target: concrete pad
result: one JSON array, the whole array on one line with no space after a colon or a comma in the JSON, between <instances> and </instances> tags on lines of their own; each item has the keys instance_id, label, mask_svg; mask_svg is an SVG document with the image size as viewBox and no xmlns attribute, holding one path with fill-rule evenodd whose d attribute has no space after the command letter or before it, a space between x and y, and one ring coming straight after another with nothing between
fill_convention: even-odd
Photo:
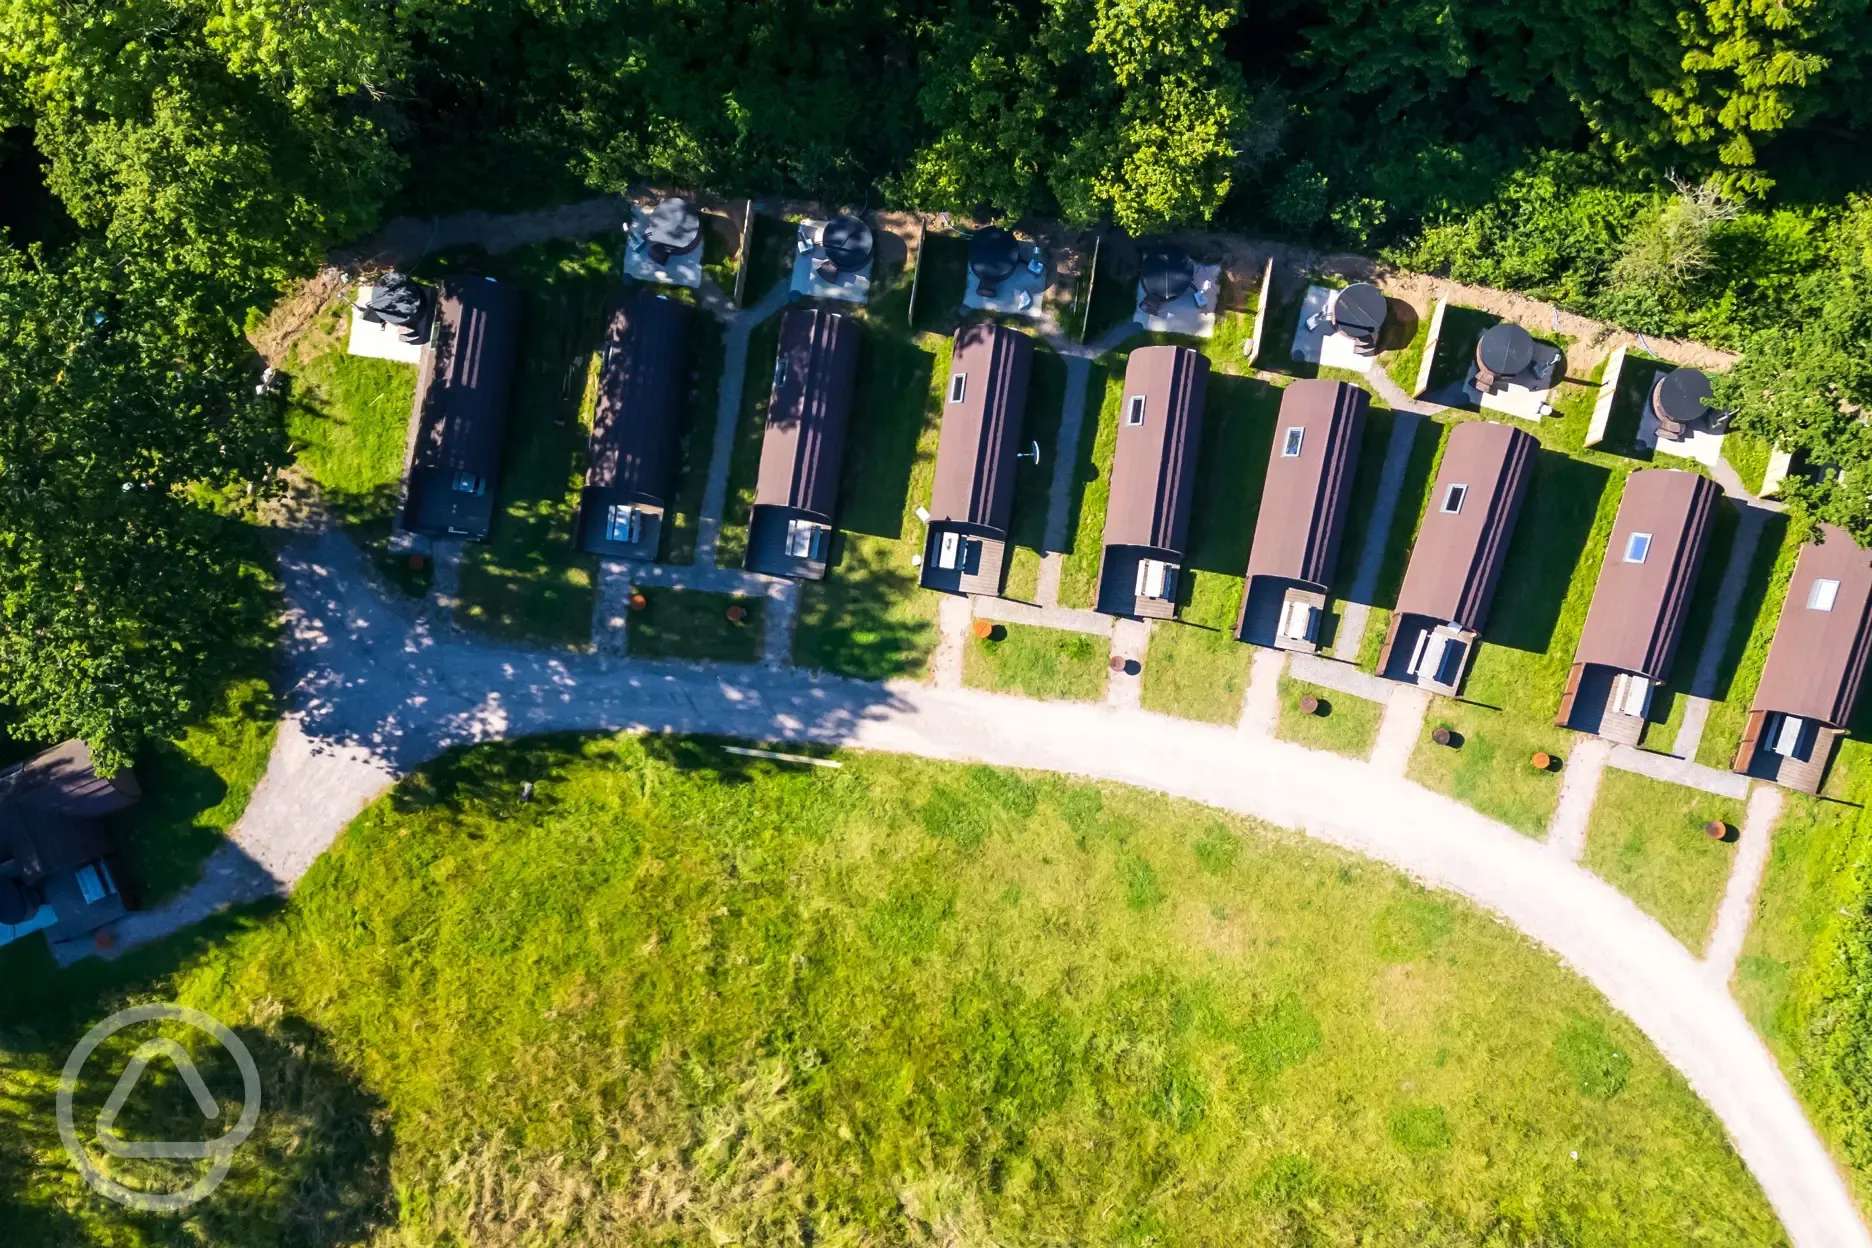
<instances>
[{"instance_id":1,"label":"concrete pad","mask_svg":"<svg viewBox=\"0 0 1872 1248\"><path fill-rule=\"evenodd\" d=\"M1791 471L1793 455L1776 447L1771 451L1760 494L1764 497L1776 494L1781 484Z\"/></svg>"},{"instance_id":2,"label":"concrete pad","mask_svg":"<svg viewBox=\"0 0 1872 1248\"><path fill-rule=\"evenodd\" d=\"M1387 704L1370 757L1372 767L1380 773L1393 776L1403 776L1420 739L1431 696L1428 691L1414 686L1399 686Z\"/></svg>"},{"instance_id":3,"label":"concrete pad","mask_svg":"<svg viewBox=\"0 0 1872 1248\"><path fill-rule=\"evenodd\" d=\"M1658 422L1649 396L1657 381L1667 370L1654 370L1652 378L1646 387L1646 399L1641 413L1637 444L1658 454L1690 459L1713 469L1721 460L1721 452L1724 436L1697 430L1681 441L1659 438Z\"/></svg>"},{"instance_id":4,"label":"concrete pad","mask_svg":"<svg viewBox=\"0 0 1872 1248\"><path fill-rule=\"evenodd\" d=\"M808 219L800 221L799 239L809 244L806 250L796 249L791 281L789 289L795 294L807 297L836 300L863 304L867 302L875 260L858 272L841 272L836 280L828 280L817 274L817 266L827 259L827 252L817 243L826 222L819 220Z\"/></svg>"},{"instance_id":5,"label":"concrete pad","mask_svg":"<svg viewBox=\"0 0 1872 1248\"><path fill-rule=\"evenodd\" d=\"M1526 420L1540 420L1552 416L1551 397L1556 384L1561 378L1563 357L1561 352L1547 343L1536 341L1534 345L1534 363L1547 369L1548 383L1538 388L1531 388L1519 383L1509 383L1498 393L1484 394L1475 386L1477 366L1471 359L1464 383L1464 395L1484 411L1493 411Z\"/></svg>"},{"instance_id":6,"label":"concrete pad","mask_svg":"<svg viewBox=\"0 0 1872 1248\"><path fill-rule=\"evenodd\" d=\"M1046 607L1008 599L979 596L974 599L976 617L1008 623L1026 624L1107 637L1112 637L1114 617L1091 610L1056 606Z\"/></svg>"},{"instance_id":7,"label":"concrete pad","mask_svg":"<svg viewBox=\"0 0 1872 1248\"><path fill-rule=\"evenodd\" d=\"M56 914L51 906L42 904L39 909L20 923L12 925L0 923L0 947L32 933L54 925L57 921Z\"/></svg>"},{"instance_id":8,"label":"concrete pad","mask_svg":"<svg viewBox=\"0 0 1872 1248\"><path fill-rule=\"evenodd\" d=\"M1747 776L1698 764L1692 761L1646 751L1623 744L1614 744L1608 759L1609 765L1658 780L1698 789L1722 797L1739 800L1747 798L1750 782Z\"/></svg>"},{"instance_id":9,"label":"concrete pad","mask_svg":"<svg viewBox=\"0 0 1872 1248\"><path fill-rule=\"evenodd\" d=\"M1577 862L1583 854L1592 811L1612 749L1612 744L1602 738L1591 737L1578 739L1565 763L1557 805L1549 826L1547 844L1568 862Z\"/></svg>"},{"instance_id":10,"label":"concrete pad","mask_svg":"<svg viewBox=\"0 0 1872 1248\"><path fill-rule=\"evenodd\" d=\"M1251 668L1250 681L1238 727L1243 734L1272 739L1279 715L1279 680L1286 666L1288 652L1268 647L1255 647Z\"/></svg>"},{"instance_id":11,"label":"concrete pad","mask_svg":"<svg viewBox=\"0 0 1872 1248\"><path fill-rule=\"evenodd\" d=\"M1719 908L1704 963L1713 982L1726 987L1736 968L1755 909L1755 901L1771 849L1772 834L1781 815L1786 793L1776 785L1758 785L1750 796L1731 873Z\"/></svg>"},{"instance_id":12,"label":"concrete pad","mask_svg":"<svg viewBox=\"0 0 1872 1248\"><path fill-rule=\"evenodd\" d=\"M1381 704L1388 704L1405 686L1368 673L1348 662L1325 659L1319 656L1295 652L1289 658L1289 672L1294 678Z\"/></svg>"},{"instance_id":13,"label":"concrete pad","mask_svg":"<svg viewBox=\"0 0 1872 1248\"><path fill-rule=\"evenodd\" d=\"M699 243L689 251L673 256L664 265L658 265L651 258L647 244L634 238L626 250L624 265L625 276L642 282L694 289L700 289L703 275L702 268L703 245ZM633 208L633 212L640 218L644 215L640 209Z\"/></svg>"},{"instance_id":14,"label":"concrete pad","mask_svg":"<svg viewBox=\"0 0 1872 1248\"><path fill-rule=\"evenodd\" d=\"M1108 677L1106 703L1114 707L1136 709L1141 703L1142 667L1146 660L1151 624L1147 620L1117 619L1112 627L1111 656L1137 662L1139 669L1137 673L1111 672Z\"/></svg>"},{"instance_id":15,"label":"concrete pad","mask_svg":"<svg viewBox=\"0 0 1872 1248\"><path fill-rule=\"evenodd\" d=\"M981 310L1038 321L1044 316L1044 296L1049 284L1043 251L1036 245L1021 244L1024 256L1022 265L1013 275L999 283L995 296L984 298L979 292L979 279L972 271L968 272L963 303L964 309ZM1044 270L1036 275L1026 263L1036 256L1041 260ZM1020 306L1023 294L1027 300L1026 306Z\"/></svg>"},{"instance_id":16,"label":"concrete pad","mask_svg":"<svg viewBox=\"0 0 1872 1248\"><path fill-rule=\"evenodd\" d=\"M1323 368L1331 368L1363 374L1371 372L1376 356L1359 355L1352 340L1334 331L1326 317L1326 312L1335 291L1326 287L1310 285L1303 300L1291 350L1293 358L1297 361L1317 364ZM1317 314L1321 318L1316 327L1308 330L1308 321Z\"/></svg>"},{"instance_id":17,"label":"concrete pad","mask_svg":"<svg viewBox=\"0 0 1872 1248\"><path fill-rule=\"evenodd\" d=\"M400 328L365 320L360 305L367 304L376 291L372 284L360 285L354 297L347 349L348 354L414 364L419 363L425 344L404 342Z\"/></svg>"},{"instance_id":18,"label":"concrete pad","mask_svg":"<svg viewBox=\"0 0 1872 1248\"><path fill-rule=\"evenodd\" d=\"M1220 265L1199 265L1194 265L1194 283L1191 291L1164 305L1157 314L1151 316L1139 305L1133 319L1135 323L1152 332L1170 333L1201 338L1213 337L1216 318L1215 312L1219 291ZM1135 288L1134 299L1140 305L1146 296L1141 281ZM1194 299L1198 292L1203 293L1206 303L1199 305Z\"/></svg>"}]
</instances>

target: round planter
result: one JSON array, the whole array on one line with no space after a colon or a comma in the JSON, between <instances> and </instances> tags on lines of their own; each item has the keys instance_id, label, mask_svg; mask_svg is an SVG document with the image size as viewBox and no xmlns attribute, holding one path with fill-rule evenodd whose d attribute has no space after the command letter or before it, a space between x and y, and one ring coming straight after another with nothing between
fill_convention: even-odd
<instances>
[{"instance_id":1,"label":"round planter","mask_svg":"<svg viewBox=\"0 0 1872 1248\"><path fill-rule=\"evenodd\" d=\"M1123 673L1126 668L1126 661L1122 656L1114 655L1109 658L1108 667L1114 673Z\"/></svg>"},{"instance_id":2,"label":"round planter","mask_svg":"<svg viewBox=\"0 0 1872 1248\"><path fill-rule=\"evenodd\" d=\"M726 617L731 623L740 624L747 619L747 608L739 604L733 604L726 609Z\"/></svg>"},{"instance_id":3,"label":"round planter","mask_svg":"<svg viewBox=\"0 0 1872 1248\"><path fill-rule=\"evenodd\" d=\"M975 637L985 641L992 637L995 626L993 622L985 619L976 619L972 625L972 630Z\"/></svg>"},{"instance_id":4,"label":"round planter","mask_svg":"<svg viewBox=\"0 0 1872 1248\"><path fill-rule=\"evenodd\" d=\"M1298 706L1301 713L1311 716L1319 714L1320 704L1318 698L1313 695L1304 695L1299 699Z\"/></svg>"},{"instance_id":5,"label":"round planter","mask_svg":"<svg viewBox=\"0 0 1872 1248\"><path fill-rule=\"evenodd\" d=\"M1537 752L1532 755L1531 764L1536 770L1544 772L1552 770L1553 760L1551 755L1545 752Z\"/></svg>"},{"instance_id":6,"label":"round planter","mask_svg":"<svg viewBox=\"0 0 1872 1248\"><path fill-rule=\"evenodd\" d=\"M1452 743L1453 735L1447 727L1437 727L1432 734L1432 741L1441 746L1448 746Z\"/></svg>"},{"instance_id":7,"label":"round planter","mask_svg":"<svg viewBox=\"0 0 1872 1248\"><path fill-rule=\"evenodd\" d=\"M1711 820L1705 824L1705 833L1711 840L1718 841L1726 840L1730 834L1730 828L1725 821L1717 820Z\"/></svg>"},{"instance_id":8,"label":"round planter","mask_svg":"<svg viewBox=\"0 0 1872 1248\"><path fill-rule=\"evenodd\" d=\"M641 611L647 604L647 600L643 594L639 593L633 593L628 601L629 609L633 611Z\"/></svg>"}]
</instances>

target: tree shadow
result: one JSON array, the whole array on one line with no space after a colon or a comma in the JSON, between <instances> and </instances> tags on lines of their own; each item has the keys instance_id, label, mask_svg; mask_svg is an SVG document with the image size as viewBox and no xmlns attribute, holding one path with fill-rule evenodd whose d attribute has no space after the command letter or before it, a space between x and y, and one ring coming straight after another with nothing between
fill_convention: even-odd
<instances>
[{"instance_id":1,"label":"tree shadow","mask_svg":"<svg viewBox=\"0 0 1872 1248\"><path fill-rule=\"evenodd\" d=\"M1600 501L1611 481L1611 470L1546 448L1536 453L1527 494L1510 543L1486 629L1487 642L1532 653L1545 653L1551 645L1577 568L1596 553L1588 548Z\"/></svg>"},{"instance_id":2,"label":"tree shadow","mask_svg":"<svg viewBox=\"0 0 1872 1248\"><path fill-rule=\"evenodd\" d=\"M920 592L915 574L895 562L889 550L839 531L834 537L828 579L807 585L802 593L795 647L795 662L868 680L880 680L922 673L937 640L936 629L930 619L902 611Z\"/></svg>"},{"instance_id":3,"label":"tree shadow","mask_svg":"<svg viewBox=\"0 0 1872 1248\"><path fill-rule=\"evenodd\" d=\"M9 1099L5 1112L13 1127L0 1153L0 1230L13 1245L119 1242L123 1236L156 1245L324 1245L364 1242L397 1222L397 1202L389 1173L394 1141L386 1105L340 1062L325 1032L302 1017L258 1010L263 1022L232 1028L252 1056L259 1079L260 1113L252 1135L235 1150L227 1177L209 1196L179 1214L142 1213L91 1194L66 1173L55 1105L60 1070L73 1044L109 1007L94 1000L89 1005L98 1018L76 1018L61 1028L8 1035ZM128 1140L208 1141L228 1132L244 1105L243 1079L233 1058L215 1040L188 1026L150 1022L131 1025L105 1041L86 1062L75 1085L72 1117L81 1138L89 1142L99 1114L138 1045L162 1035L183 1045L216 1103L217 1116L207 1120L171 1064L160 1056L151 1060L117 1117L116 1128ZM111 1177L136 1191L177 1192L206 1170L203 1162L106 1158L92 1141L90 1154Z\"/></svg>"},{"instance_id":4,"label":"tree shadow","mask_svg":"<svg viewBox=\"0 0 1872 1248\"><path fill-rule=\"evenodd\" d=\"M410 813L439 805L474 809L497 818L517 817L522 806L551 809L555 803L550 783L563 777L566 760L575 753L585 734L562 733L528 737L497 745L490 743L457 746L446 751L405 778L389 794L393 809Z\"/></svg>"},{"instance_id":5,"label":"tree shadow","mask_svg":"<svg viewBox=\"0 0 1872 1248\"><path fill-rule=\"evenodd\" d=\"M1386 298L1387 309L1385 321L1379 336L1379 351L1384 352L1402 350L1408 347L1415 337L1421 322L1417 309L1405 300Z\"/></svg>"}]
</instances>

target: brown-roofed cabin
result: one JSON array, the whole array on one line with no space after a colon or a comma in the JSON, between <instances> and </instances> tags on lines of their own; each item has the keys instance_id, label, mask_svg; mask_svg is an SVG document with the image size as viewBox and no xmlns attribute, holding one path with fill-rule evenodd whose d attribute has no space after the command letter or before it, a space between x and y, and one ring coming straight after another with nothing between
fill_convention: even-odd
<instances>
[{"instance_id":1,"label":"brown-roofed cabin","mask_svg":"<svg viewBox=\"0 0 1872 1248\"><path fill-rule=\"evenodd\" d=\"M1872 556L1839 527L1823 524L1821 544L1805 546L1800 553L1732 770L1810 793L1818 792L1837 741L1846 731L1872 651Z\"/></svg>"},{"instance_id":2,"label":"brown-roofed cabin","mask_svg":"<svg viewBox=\"0 0 1872 1248\"><path fill-rule=\"evenodd\" d=\"M580 549L597 554L640 560L655 560L675 466L688 309L672 299L643 291L626 295L611 313L602 347L598 394L589 443L588 464L580 504L576 544Z\"/></svg>"},{"instance_id":3,"label":"brown-roofed cabin","mask_svg":"<svg viewBox=\"0 0 1872 1248\"><path fill-rule=\"evenodd\" d=\"M800 308L784 312L744 565L749 570L772 575L815 580L825 577L858 357L858 329L848 318L825 310Z\"/></svg>"},{"instance_id":4,"label":"brown-roofed cabin","mask_svg":"<svg viewBox=\"0 0 1872 1248\"><path fill-rule=\"evenodd\" d=\"M406 530L431 536L459 536L484 541L491 527L517 345L519 316L517 296L508 288L486 277L452 277L440 283L433 329L420 361L400 525Z\"/></svg>"},{"instance_id":5,"label":"brown-roofed cabin","mask_svg":"<svg viewBox=\"0 0 1872 1248\"><path fill-rule=\"evenodd\" d=\"M955 334L951 369L947 380L933 490L920 581L925 588L958 593L1000 595L1004 581L1006 541L1032 358L1032 341L1026 334L992 323L980 322L963 326Z\"/></svg>"},{"instance_id":6,"label":"brown-roofed cabin","mask_svg":"<svg viewBox=\"0 0 1872 1248\"><path fill-rule=\"evenodd\" d=\"M1633 746L1638 743L1655 689L1666 677L1680 634L1706 544L1720 490L1710 479L1684 471L1649 469L1630 474L1555 723Z\"/></svg>"},{"instance_id":7,"label":"brown-roofed cabin","mask_svg":"<svg viewBox=\"0 0 1872 1248\"><path fill-rule=\"evenodd\" d=\"M108 817L134 804L141 792L128 770L106 780L94 771L87 746L74 739L0 772L0 945L34 930L45 930L49 941L65 940L87 933L123 915L127 910L106 859L110 852Z\"/></svg>"},{"instance_id":8,"label":"brown-roofed cabin","mask_svg":"<svg viewBox=\"0 0 1872 1248\"><path fill-rule=\"evenodd\" d=\"M1098 611L1121 616L1173 618L1202 431L1209 361L1193 348L1154 346L1133 350L1128 361L1119 418L1096 602Z\"/></svg>"},{"instance_id":9,"label":"brown-roofed cabin","mask_svg":"<svg viewBox=\"0 0 1872 1248\"><path fill-rule=\"evenodd\" d=\"M1340 381L1316 379L1292 382L1283 394L1246 573L1246 581L1237 627L1238 639L1256 644L1306 652L1316 652L1327 591L1336 563L1369 401L1363 389Z\"/></svg>"},{"instance_id":10,"label":"brown-roofed cabin","mask_svg":"<svg viewBox=\"0 0 1872 1248\"><path fill-rule=\"evenodd\" d=\"M1484 626L1531 473L1538 444L1528 432L1495 422L1462 422L1450 429L1439 468L1380 654L1378 673L1452 696L1458 695L1472 658L1476 639Z\"/></svg>"}]
</instances>

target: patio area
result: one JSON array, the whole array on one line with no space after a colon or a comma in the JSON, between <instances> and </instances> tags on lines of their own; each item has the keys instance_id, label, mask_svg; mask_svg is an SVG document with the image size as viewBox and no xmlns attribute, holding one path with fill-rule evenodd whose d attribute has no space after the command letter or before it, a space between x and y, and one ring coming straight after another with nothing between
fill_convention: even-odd
<instances>
[{"instance_id":1,"label":"patio area","mask_svg":"<svg viewBox=\"0 0 1872 1248\"><path fill-rule=\"evenodd\" d=\"M1294 361L1364 374L1370 372L1376 356L1358 353L1354 340L1333 328L1328 307L1336 291L1323 286L1309 285L1302 302L1291 347L1291 354Z\"/></svg>"},{"instance_id":2,"label":"patio area","mask_svg":"<svg viewBox=\"0 0 1872 1248\"><path fill-rule=\"evenodd\" d=\"M1141 279L1134 292L1139 308L1134 317L1135 323L1152 332L1170 333L1201 338L1213 337L1221 266L1195 264L1190 287L1174 298L1161 302L1153 313L1146 305L1150 295Z\"/></svg>"},{"instance_id":3,"label":"patio area","mask_svg":"<svg viewBox=\"0 0 1872 1248\"><path fill-rule=\"evenodd\" d=\"M1020 242L1003 230L992 228L981 231L971 243L970 263L963 300L963 308L1040 320L1044 314L1044 296L1049 284L1048 266L1044 250L1037 244Z\"/></svg>"},{"instance_id":4,"label":"patio area","mask_svg":"<svg viewBox=\"0 0 1872 1248\"><path fill-rule=\"evenodd\" d=\"M1525 329L1510 322L1501 322L1483 333L1468 364L1463 389L1464 397L1482 410L1498 412L1524 420L1540 420L1552 415L1551 395L1564 375L1564 354L1556 345L1535 339ZM1485 365L1495 380L1493 387L1485 387L1478 381Z\"/></svg>"},{"instance_id":5,"label":"patio area","mask_svg":"<svg viewBox=\"0 0 1872 1248\"><path fill-rule=\"evenodd\" d=\"M370 303L377 287L368 283L360 286L353 296L347 350L348 354L414 364L419 362L424 344L405 342L402 327L366 320L361 307Z\"/></svg>"},{"instance_id":6,"label":"patio area","mask_svg":"<svg viewBox=\"0 0 1872 1248\"><path fill-rule=\"evenodd\" d=\"M1659 437L1659 424L1652 397L1658 382L1673 370L1656 368L1645 388L1645 399L1635 440L1640 447L1660 454L1691 459L1714 470L1721 458L1724 435L1692 427L1681 440Z\"/></svg>"},{"instance_id":7,"label":"patio area","mask_svg":"<svg viewBox=\"0 0 1872 1248\"><path fill-rule=\"evenodd\" d=\"M805 218L799 225L790 289L795 296L837 300L861 304L868 302L874 260L868 229L862 240L864 257L863 264L850 264L852 257L836 237L828 250L826 231L830 222ZM857 220L853 218L836 218L840 222Z\"/></svg>"},{"instance_id":8,"label":"patio area","mask_svg":"<svg viewBox=\"0 0 1872 1248\"><path fill-rule=\"evenodd\" d=\"M624 276L643 282L696 289L701 286L703 253L700 216L693 207L680 200L666 200L654 206L632 205L632 222L624 227L630 238L624 261Z\"/></svg>"}]
</instances>

